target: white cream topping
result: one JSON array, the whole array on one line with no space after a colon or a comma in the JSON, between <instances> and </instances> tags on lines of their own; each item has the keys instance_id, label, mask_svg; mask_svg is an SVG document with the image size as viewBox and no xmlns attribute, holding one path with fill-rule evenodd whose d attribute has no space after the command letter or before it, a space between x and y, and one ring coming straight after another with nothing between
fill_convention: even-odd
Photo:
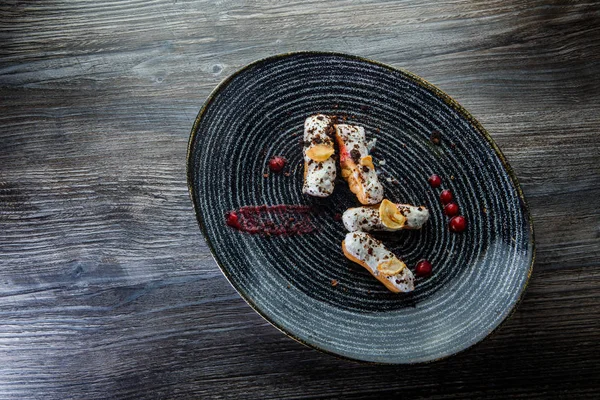
<instances>
[{"instance_id":1,"label":"white cream topping","mask_svg":"<svg viewBox=\"0 0 600 400\"><path fill-rule=\"evenodd\" d=\"M311 160L311 162L307 164L307 172L303 188L303 193L318 197L327 197L333 192L336 172L336 167L334 159L330 158L323 162L316 162Z\"/></svg>"},{"instance_id":2,"label":"white cream topping","mask_svg":"<svg viewBox=\"0 0 600 400\"><path fill-rule=\"evenodd\" d=\"M322 162L314 161L305 154L310 148L320 144L333 146L333 141L328 132L332 122L330 117L320 114L308 117L305 121L304 128L304 149L303 151L306 168L306 173L303 188L303 193L318 197L327 197L333 192L336 175L336 167L334 158L330 157L326 160Z\"/></svg>"},{"instance_id":3,"label":"white cream topping","mask_svg":"<svg viewBox=\"0 0 600 400\"><path fill-rule=\"evenodd\" d=\"M377 268L380 263L397 258L393 253L386 249L382 243L368 234L363 232L351 232L346 235L344 243L347 252L359 260L365 263L374 275L379 277L380 273ZM389 281L401 292L409 292L414 290L414 277L411 271L405 266L399 273L395 275L384 277Z\"/></svg>"},{"instance_id":4,"label":"white cream topping","mask_svg":"<svg viewBox=\"0 0 600 400\"><path fill-rule=\"evenodd\" d=\"M411 205L401 204L396 204L400 212L406 217L406 221L403 227L396 229L392 229L387 227L382 223L379 212L379 208L363 207L350 208L344 212L342 218L344 225L348 231L352 232L357 231L394 231L404 229L420 229L427 221L429 217L428 209L422 206L416 207Z\"/></svg>"},{"instance_id":5,"label":"white cream topping","mask_svg":"<svg viewBox=\"0 0 600 400\"><path fill-rule=\"evenodd\" d=\"M419 229L428 221L429 217L429 213L428 209L422 206L418 206L418 207L406 204L396 204L399 210L407 219L405 224L407 229Z\"/></svg>"},{"instance_id":6,"label":"white cream topping","mask_svg":"<svg viewBox=\"0 0 600 400\"><path fill-rule=\"evenodd\" d=\"M366 140L364 127L345 124L335 124L336 133L343 141L347 151L351 154L353 150L357 151L360 159L369 155ZM369 204L376 204L382 201L383 197L383 187L379 181L378 177L374 168L366 167L363 168L358 161L357 167L353 172L355 178L362 183Z\"/></svg>"}]
</instances>

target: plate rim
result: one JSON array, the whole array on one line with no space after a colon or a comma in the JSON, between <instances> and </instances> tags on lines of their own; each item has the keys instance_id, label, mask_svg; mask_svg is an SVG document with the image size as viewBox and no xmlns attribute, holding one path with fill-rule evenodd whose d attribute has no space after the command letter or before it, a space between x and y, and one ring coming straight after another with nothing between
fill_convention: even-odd
<instances>
[{"instance_id":1,"label":"plate rim","mask_svg":"<svg viewBox=\"0 0 600 400\"><path fill-rule=\"evenodd\" d=\"M229 283L249 306L259 315L271 325L290 338L308 347L338 358L360 363L382 365L414 365L431 363L443 360L474 348L494 333L511 318L522 301L532 275L536 257L536 248L533 219L527 202L517 177L502 151L482 124L468 111L453 98L433 84L419 76L403 68L397 67L364 57L340 52L326 51L308 51L287 52L260 58L245 65L220 81L214 89L209 93L195 119L188 141L186 159L186 176L189 195L191 199L195 216L201 232L215 262ZM247 70L258 65L290 57L303 55L310 56L335 56L363 62L384 68L392 72L400 73L416 84L431 92L467 120L472 127L486 140L498 157L508 175L513 186L516 190L529 226L531 257L526 278L521 288L517 299L510 307L506 315L499 324L489 330L478 340L464 348L449 354L428 360L407 362L388 361L371 361L340 354L320 347L315 344L306 342L275 322L264 313L233 280L221 261L209 238L202 218L198 210L198 201L193 187L192 156L193 144L197 135L200 123L206 111L221 91L236 77Z\"/></svg>"}]
</instances>

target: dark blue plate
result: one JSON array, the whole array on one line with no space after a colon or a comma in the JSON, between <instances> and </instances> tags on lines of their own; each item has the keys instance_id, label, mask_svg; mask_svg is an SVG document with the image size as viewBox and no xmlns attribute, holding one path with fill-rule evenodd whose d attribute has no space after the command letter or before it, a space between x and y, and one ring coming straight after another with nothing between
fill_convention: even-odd
<instances>
[{"instance_id":1,"label":"dark blue plate","mask_svg":"<svg viewBox=\"0 0 600 400\"><path fill-rule=\"evenodd\" d=\"M228 78L215 89L200 112L192 129L188 155L188 183L200 227L220 269L243 298L263 317L292 338L320 350L356 360L386 363L418 363L443 358L465 349L486 337L507 317L521 298L532 270L534 254L532 224L520 187L506 160L487 132L470 114L446 94L415 75L375 62L343 54L304 52L276 56L250 64ZM379 236L412 269L421 258L428 258L435 268L431 279L418 279L415 292L407 295L394 295L362 268L344 258L340 245L346 233L336 214L358 203L341 181L331 197L319 200L302 195L302 139L304 119L314 113L334 114L365 127L369 138L378 138L373 154L385 188L386 197L394 201L427 206L432 216L423 230ZM245 205L314 204L313 223L319 228L315 233L298 236L262 236L239 232L225 224L225 213ZM469 227L461 234L450 232L439 199L440 189L430 188L426 180L434 172L443 178L442 188L452 189ZM265 175L269 159L276 154L288 159L287 173ZM434 146L429 139L433 130L441 132L442 144Z\"/></svg>"}]
</instances>

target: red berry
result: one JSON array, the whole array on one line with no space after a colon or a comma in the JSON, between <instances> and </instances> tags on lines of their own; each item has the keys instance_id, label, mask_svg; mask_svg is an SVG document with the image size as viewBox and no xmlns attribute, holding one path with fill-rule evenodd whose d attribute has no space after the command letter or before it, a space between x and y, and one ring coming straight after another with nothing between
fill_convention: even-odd
<instances>
[{"instance_id":1,"label":"red berry","mask_svg":"<svg viewBox=\"0 0 600 400\"><path fill-rule=\"evenodd\" d=\"M269 162L269 168L274 172L278 172L282 171L286 164L286 159L282 157L278 156L274 156L276 157L271 158Z\"/></svg>"},{"instance_id":2,"label":"red berry","mask_svg":"<svg viewBox=\"0 0 600 400\"><path fill-rule=\"evenodd\" d=\"M466 219L462 216L455 216L450 220L449 225L450 229L455 232L461 232L465 230L466 228Z\"/></svg>"},{"instance_id":3,"label":"red berry","mask_svg":"<svg viewBox=\"0 0 600 400\"><path fill-rule=\"evenodd\" d=\"M451 191L447 189L445 190L443 190L440 195L440 199L443 204L447 204L451 202L453 200L453 196Z\"/></svg>"},{"instance_id":4,"label":"red berry","mask_svg":"<svg viewBox=\"0 0 600 400\"><path fill-rule=\"evenodd\" d=\"M454 216L458 215L459 211L459 208L457 204L453 202L451 202L444 207L444 212L446 215L451 217Z\"/></svg>"},{"instance_id":5,"label":"red berry","mask_svg":"<svg viewBox=\"0 0 600 400\"><path fill-rule=\"evenodd\" d=\"M433 188L436 188L440 186L441 184L441 178L437 175L434 174L429 177L428 181Z\"/></svg>"},{"instance_id":6,"label":"red berry","mask_svg":"<svg viewBox=\"0 0 600 400\"><path fill-rule=\"evenodd\" d=\"M236 213L232 211L227 214L226 221L227 225L228 225L237 229L240 229L240 225L238 217Z\"/></svg>"},{"instance_id":7,"label":"red berry","mask_svg":"<svg viewBox=\"0 0 600 400\"><path fill-rule=\"evenodd\" d=\"M426 260L422 260L417 263L415 270L416 275L418 276L425 277L431 275L432 270L432 266L430 262Z\"/></svg>"}]
</instances>

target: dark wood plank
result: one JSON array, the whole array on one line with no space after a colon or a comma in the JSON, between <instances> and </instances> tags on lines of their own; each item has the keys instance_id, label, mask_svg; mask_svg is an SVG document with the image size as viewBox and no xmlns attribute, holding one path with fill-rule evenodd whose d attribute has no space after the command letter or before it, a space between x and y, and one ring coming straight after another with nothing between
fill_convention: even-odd
<instances>
[{"instance_id":1,"label":"dark wood plank","mask_svg":"<svg viewBox=\"0 0 600 400\"><path fill-rule=\"evenodd\" d=\"M0 375L0 398L369 398L375 395L441 399L478 398L596 398L600 395L600 331L600 171L600 7L596 2L518 1L287 1L228 2L212 1L8 1L0 4ZM197 228L185 181L185 156L189 131L202 102L218 82L250 61L277 53L304 49L340 51L370 57L417 73L452 95L483 123L503 150L521 182L534 217L538 252L535 270L525 299L510 320L489 338L469 351L436 363L407 367L377 366L349 362L313 351L287 338L252 311L222 277Z\"/></svg>"}]
</instances>

